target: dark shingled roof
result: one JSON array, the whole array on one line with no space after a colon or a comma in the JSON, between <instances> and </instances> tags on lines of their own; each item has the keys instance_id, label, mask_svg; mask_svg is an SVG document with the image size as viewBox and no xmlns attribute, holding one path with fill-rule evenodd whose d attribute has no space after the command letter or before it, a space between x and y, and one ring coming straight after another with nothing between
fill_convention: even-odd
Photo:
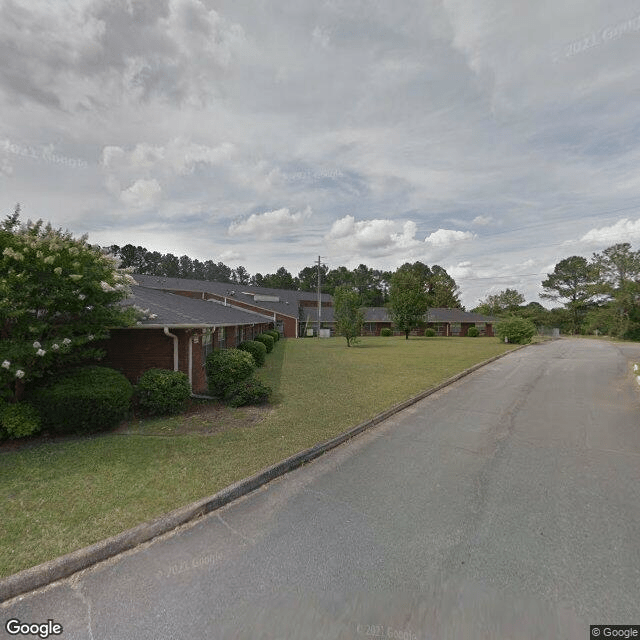
<instances>
[{"instance_id":1,"label":"dark shingled roof","mask_svg":"<svg viewBox=\"0 0 640 640\"><path fill-rule=\"evenodd\" d=\"M131 286L132 295L120 303L124 306L136 306L148 312L148 317L140 322L140 327L176 327L180 326L201 327L247 325L268 321L273 321L273 317L244 310L231 306L225 306L221 303L213 301L204 301L162 291L139 286Z\"/></svg>"},{"instance_id":2,"label":"dark shingled roof","mask_svg":"<svg viewBox=\"0 0 640 640\"><path fill-rule=\"evenodd\" d=\"M140 286L154 289L195 292L203 292L223 296L298 318L298 307L301 300L317 301L317 294L313 292L296 291L280 289L271 289L240 284L156 276L137 274L131 275ZM279 301L255 301L253 295L279 297ZM322 301L330 301L332 296L322 293Z\"/></svg>"}]
</instances>

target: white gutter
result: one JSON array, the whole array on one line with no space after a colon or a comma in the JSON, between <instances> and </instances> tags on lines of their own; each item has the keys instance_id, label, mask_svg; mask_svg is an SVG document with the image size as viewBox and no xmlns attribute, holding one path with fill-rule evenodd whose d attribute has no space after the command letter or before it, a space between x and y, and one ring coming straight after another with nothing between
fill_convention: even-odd
<instances>
[{"instance_id":1,"label":"white gutter","mask_svg":"<svg viewBox=\"0 0 640 640\"><path fill-rule=\"evenodd\" d=\"M192 346L193 342L193 336L189 336L188 368L188 373L190 388L192 392L193 388L192 379L193 378L192 374L193 356L192 358L193 352Z\"/></svg>"},{"instance_id":2,"label":"white gutter","mask_svg":"<svg viewBox=\"0 0 640 640\"><path fill-rule=\"evenodd\" d=\"M169 337L173 338L174 344L174 371L179 371L178 364L178 338L176 335L169 332L169 327L164 325L163 329L165 334Z\"/></svg>"}]
</instances>

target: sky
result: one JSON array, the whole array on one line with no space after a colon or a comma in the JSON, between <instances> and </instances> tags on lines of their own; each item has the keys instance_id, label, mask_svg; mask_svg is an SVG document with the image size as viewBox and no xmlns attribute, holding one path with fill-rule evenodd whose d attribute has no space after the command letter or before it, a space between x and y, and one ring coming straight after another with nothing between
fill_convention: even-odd
<instances>
[{"instance_id":1,"label":"sky","mask_svg":"<svg viewBox=\"0 0 640 640\"><path fill-rule=\"evenodd\" d=\"M466 308L509 286L537 303L542 281L557 262L571 255L588 256L620 241L640 247L640 2L623 0L387 0L295 0L291 2L179 0L0 0L0 214L10 214L19 201L25 219L43 219L101 245L142 245L147 249L244 266L251 273L273 273L283 265L294 275L321 257L328 268L366 266L388 270L416 260L442 266L456 279Z\"/></svg>"}]
</instances>

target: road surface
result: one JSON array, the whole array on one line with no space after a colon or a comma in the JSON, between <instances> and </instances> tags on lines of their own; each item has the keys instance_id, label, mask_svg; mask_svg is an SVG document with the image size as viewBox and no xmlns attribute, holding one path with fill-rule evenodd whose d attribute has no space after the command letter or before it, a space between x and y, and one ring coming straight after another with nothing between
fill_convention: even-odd
<instances>
[{"instance_id":1,"label":"road surface","mask_svg":"<svg viewBox=\"0 0 640 640\"><path fill-rule=\"evenodd\" d=\"M573 339L531 346L500 359L417 404L326 455L209 516L71 578L0 606L1 632L10 637L4 623L12 617L26 623L52 621L63 626L61 639L101 640L211 638L236 639L394 638L411 639L589 638L589 624L640 624L640 390L631 367L640 360L640 345Z\"/></svg>"}]
</instances>

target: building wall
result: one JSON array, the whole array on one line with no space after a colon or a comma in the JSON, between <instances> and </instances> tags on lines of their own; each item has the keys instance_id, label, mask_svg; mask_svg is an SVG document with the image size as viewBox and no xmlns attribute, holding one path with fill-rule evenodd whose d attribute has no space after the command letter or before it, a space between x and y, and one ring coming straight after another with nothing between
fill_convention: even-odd
<instances>
[{"instance_id":1,"label":"building wall","mask_svg":"<svg viewBox=\"0 0 640 640\"><path fill-rule=\"evenodd\" d=\"M162 329L112 329L110 339L102 342L100 347L106 350L104 364L120 371L129 379L132 384L136 384L144 372L153 368L174 370L174 348L173 339L165 335ZM202 329L169 329L170 332L178 337L178 370L189 376L189 343L191 342L191 362L192 389L194 393L206 393L207 385L205 364L207 352L212 349L233 348L241 341L250 339L269 328L269 323L265 322L253 325L224 327L224 340L220 340L222 333L220 328L213 332L211 346L204 346Z\"/></svg>"}]
</instances>

